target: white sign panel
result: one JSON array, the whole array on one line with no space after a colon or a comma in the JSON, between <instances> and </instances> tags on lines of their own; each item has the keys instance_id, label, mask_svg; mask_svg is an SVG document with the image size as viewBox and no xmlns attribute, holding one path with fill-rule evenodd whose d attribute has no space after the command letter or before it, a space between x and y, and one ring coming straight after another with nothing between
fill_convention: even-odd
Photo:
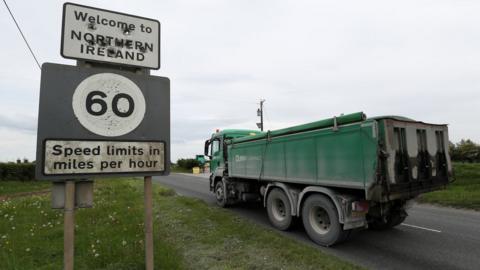
<instances>
[{"instance_id":1,"label":"white sign panel","mask_svg":"<svg viewBox=\"0 0 480 270\"><path fill-rule=\"evenodd\" d=\"M44 161L43 171L45 175L62 175L85 174L98 174L140 172L161 172L165 170L165 146L164 142L144 142L122 141L87 141L65 140L46 140L45 144Z\"/></svg>"},{"instance_id":2,"label":"white sign panel","mask_svg":"<svg viewBox=\"0 0 480 270\"><path fill-rule=\"evenodd\" d=\"M63 15L61 55L66 58L88 60L104 62L155 69L160 69L160 22L156 20L111 11L70 3L64 3Z\"/></svg>"},{"instance_id":3,"label":"white sign panel","mask_svg":"<svg viewBox=\"0 0 480 270\"><path fill-rule=\"evenodd\" d=\"M134 82L123 76L112 73L99 73L86 78L76 87L72 100L72 105L74 113L81 124L88 130L98 135L110 137L120 136L128 133L135 129L142 121L144 117L146 109L146 103L143 95L140 89Z\"/></svg>"}]
</instances>

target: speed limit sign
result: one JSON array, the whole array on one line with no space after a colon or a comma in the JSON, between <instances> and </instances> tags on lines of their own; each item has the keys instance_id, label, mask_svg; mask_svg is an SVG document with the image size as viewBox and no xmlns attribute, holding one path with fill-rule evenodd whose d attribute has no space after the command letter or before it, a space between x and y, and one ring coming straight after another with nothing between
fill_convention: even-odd
<instances>
[{"instance_id":1,"label":"speed limit sign","mask_svg":"<svg viewBox=\"0 0 480 270\"><path fill-rule=\"evenodd\" d=\"M134 129L142 122L145 112L145 100L141 91L137 85L126 77L117 74L109 73L100 73L89 77L82 81L75 90L72 101L72 105L75 115L81 124L87 129L96 134L104 136L113 137L123 135L128 133Z\"/></svg>"},{"instance_id":2,"label":"speed limit sign","mask_svg":"<svg viewBox=\"0 0 480 270\"><path fill-rule=\"evenodd\" d=\"M170 147L170 82L168 78L104 68L71 66L47 63L42 66L37 144L37 158L36 175L37 179L54 180L75 177L105 176L113 174L121 176L136 175L164 175L169 173Z\"/></svg>"}]
</instances>

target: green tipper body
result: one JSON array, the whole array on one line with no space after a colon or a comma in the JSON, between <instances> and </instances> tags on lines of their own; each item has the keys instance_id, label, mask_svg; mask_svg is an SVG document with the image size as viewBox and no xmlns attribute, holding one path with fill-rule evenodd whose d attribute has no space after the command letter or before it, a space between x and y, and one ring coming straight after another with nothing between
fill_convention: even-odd
<instances>
[{"instance_id":1,"label":"green tipper body","mask_svg":"<svg viewBox=\"0 0 480 270\"><path fill-rule=\"evenodd\" d=\"M309 124L280 130L256 136L261 138L253 140L249 136L233 140L228 144L229 176L256 179L267 179L285 182L315 185L319 184L351 187L364 189L366 183L373 181L377 164L378 138L374 129L374 123L367 121L362 123L346 125L340 129L324 128L333 126L333 118ZM361 114L337 118L337 124L345 124L362 120Z\"/></svg>"}]
</instances>

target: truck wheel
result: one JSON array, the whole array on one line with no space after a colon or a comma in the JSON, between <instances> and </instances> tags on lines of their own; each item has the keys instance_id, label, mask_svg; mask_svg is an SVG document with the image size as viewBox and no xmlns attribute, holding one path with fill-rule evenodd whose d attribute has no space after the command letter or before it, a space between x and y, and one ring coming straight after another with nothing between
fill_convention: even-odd
<instances>
[{"instance_id":1,"label":"truck wheel","mask_svg":"<svg viewBox=\"0 0 480 270\"><path fill-rule=\"evenodd\" d=\"M391 227L394 227L399 225L404 222L407 216L406 214L402 215L404 214L399 214L395 216L391 222Z\"/></svg>"},{"instance_id":2,"label":"truck wheel","mask_svg":"<svg viewBox=\"0 0 480 270\"><path fill-rule=\"evenodd\" d=\"M280 188L275 188L268 193L267 202L267 211L269 219L272 225L278 229L285 230L289 229L292 224L291 206L288 198L286 194Z\"/></svg>"},{"instance_id":3,"label":"truck wheel","mask_svg":"<svg viewBox=\"0 0 480 270\"><path fill-rule=\"evenodd\" d=\"M215 193L216 201L217 205L223 208L225 208L227 205L227 200L225 192L224 182L221 180L219 180L215 185Z\"/></svg>"},{"instance_id":4,"label":"truck wheel","mask_svg":"<svg viewBox=\"0 0 480 270\"><path fill-rule=\"evenodd\" d=\"M310 238L316 243L323 246L330 246L341 241L346 239L350 232L351 231L344 231L339 221L337 210L335 206L330 199L322 195L314 194L308 197L305 201L302 208L302 220L306 231Z\"/></svg>"},{"instance_id":5,"label":"truck wheel","mask_svg":"<svg viewBox=\"0 0 480 270\"><path fill-rule=\"evenodd\" d=\"M374 221L369 222L369 229L378 230L384 230L389 229L401 224L406 218L408 216L405 214L400 213L397 213L389 215L384 219L379 218L372 220Z\"/></svg>"}]
</instances>

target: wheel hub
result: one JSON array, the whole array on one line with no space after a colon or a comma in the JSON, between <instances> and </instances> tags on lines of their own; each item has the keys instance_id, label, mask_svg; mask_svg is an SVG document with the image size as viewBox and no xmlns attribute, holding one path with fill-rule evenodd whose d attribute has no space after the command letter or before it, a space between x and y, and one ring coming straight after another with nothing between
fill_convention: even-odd
<instances>
[{"instance_id":1,"label":"wheel hub","mask_svg":"<svg viewBox=\"0 0 480 270\"><path fill-rule=\"evenodd\" d=\"M275 199L273 202L272 213L276 220L282 220L286 218L286 210L285 205L282 200L278 199Z\"/></svg>"},{"instance_id":2,"label":"wheel hub","mask_svg":"<svg viewBox=\"0 0 480 270\"><path fill-rule=\"evenodd\" d=\"M223 201L224 197L223 187L222 185L218 185L215 193L216 195L216 199L219 201Z\"/></svg>"},{"instance_id":3,"label":"wheel hub","mask_svg":"<svg viewBox=\"0 0 480 270\"><path fill-rule=\"evenodd\" d=\"M330 231L331 225L330 219L328 214L326 210L323 208L318 206L316 207L312 207L309 214L309 220L312 227L316 232L317 233L322 235L326 234Z\"/></svg>"}]
</instances>

